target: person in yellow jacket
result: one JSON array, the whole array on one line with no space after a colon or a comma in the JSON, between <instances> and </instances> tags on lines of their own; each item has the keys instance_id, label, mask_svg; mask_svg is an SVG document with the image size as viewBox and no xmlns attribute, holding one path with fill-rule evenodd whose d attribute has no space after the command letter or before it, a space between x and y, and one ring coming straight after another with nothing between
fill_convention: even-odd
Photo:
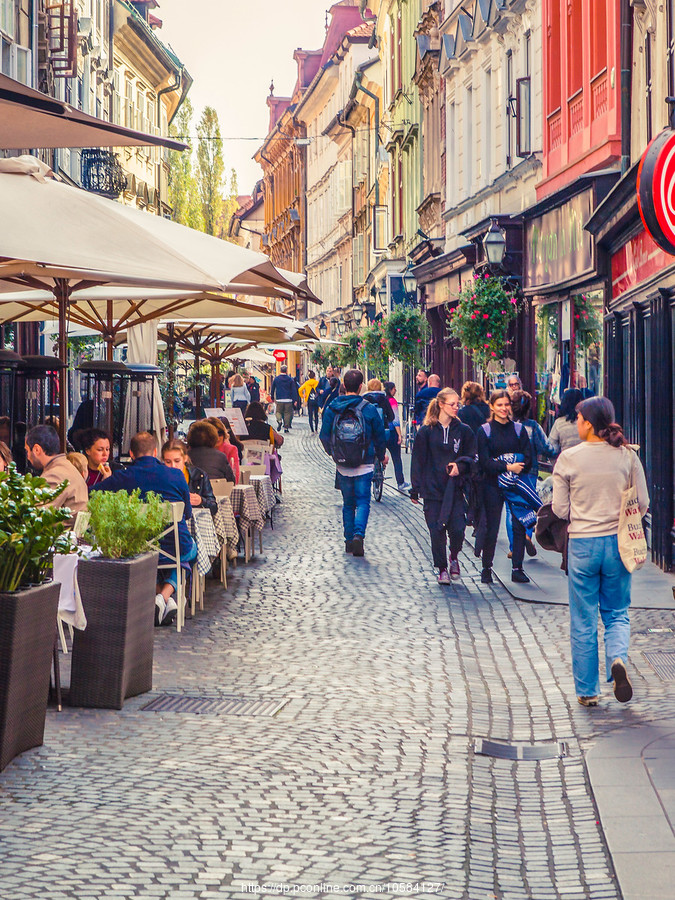
<instances>
[{"instance_id":1,"label":"person in yellow jacket","mask_svg":"<svg viewBox=\"0 0 675 900\"><path fill-rule=\"evenodd\" d=\"M318 416L319 406L317 390L318 386L318 380L315 375L314 371L309 370L307 380L299 387L299 394L307 408L311 433L318 432Z\"/></svg>"}]
</instances>

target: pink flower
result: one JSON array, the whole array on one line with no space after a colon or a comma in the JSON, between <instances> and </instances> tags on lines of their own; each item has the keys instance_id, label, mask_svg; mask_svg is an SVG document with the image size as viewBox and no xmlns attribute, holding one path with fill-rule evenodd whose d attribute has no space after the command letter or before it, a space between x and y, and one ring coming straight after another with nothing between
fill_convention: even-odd
<instances>
[{"instance_id":1,"label":"pink flower","mask_svg":"<svg viewBox=\"0 0 675 900\"><path fill-rule=\"evenodd\" d=\"M493 351L491 355L494 357L496 356L496 353L494 352Z\"/></svg>"},{"instance_id":2,"label":"pink flower","mask_svg":"<svg viewBox=\"0 0 675 900\"><path fill-rule=\"evenodd\" d=\"M489 348L489 344L484 344L484 346L486 349Z\"/></svg>"},{"instance_id":3,"label":"pink flower","mask_svg":"<svg viewBox=\"0 0 675 900\"><path fill-rule=\"evenodd\" d=\"M517 302L518 301L514 298L511 298L510 302L515 305Z\"/></svg>"},{"instance_id":4,"label":"pink flower","mask_svg":"<svg viewBox=\"0 0 675 900\"><path fill-rule=\"evenodd\" d=\"M470 318L473 319L477 318L476 317L475 313L474 315L473 313Z\"/></svg>"},{"instance_id":5,"label":"pink flower","mask_svg":"<svg viewBox=\"0 0 675 900\"><path fill-rule=\"evenodd\" d=\"M489 318L489 314L485 313L484 312L483 317L484 319L488 319Z\"/></svg>"},{"instance_id":6,"label":"pink flower","mask_svg":"<svg viewBox=\"0 0 675 900\"><path fill-rule=\"evenodd\" d=\"M486 337L487 336L489 338L493 337L492 336L492 334L491 333L487 333Z\"/></svg>"}]
</instances>

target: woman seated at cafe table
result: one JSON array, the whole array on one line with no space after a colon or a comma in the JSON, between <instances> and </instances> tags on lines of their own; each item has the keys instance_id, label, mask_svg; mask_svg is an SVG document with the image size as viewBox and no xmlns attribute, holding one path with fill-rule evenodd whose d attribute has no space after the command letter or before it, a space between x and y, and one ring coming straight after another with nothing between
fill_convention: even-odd
<instances>
[{"instance_id":1,"label":"woman seated at cafe table","mask_svg":"<svg viewBox=\"0 0 675 900\"><path fill-rule=\"evenodd\" d=\"M186 480L190 494L190 501L193 508L208 508L212 514L216 513L218 506L209 477L203 470L190 464L187 445L181 440L173 439L166 442L162 448L161 455L163 463L167 466L178 470L182 472Z\"/></svg>"},{"instance_id":2,"label":"woman seated at cafe table","mask_svg":"<svg viewBox=\"0 0 675 900\"><path fill-rule=\"evenodd\" d=\"M85 479L89 489L111 475L115 471L121 467L111 462L111 442L107 433L99 428L90 428L78 433L77 438L78 447L81 453L86 457L88 470Z\"/></svg>"},{"instance_id":3,"label":"woman seated at cafe table","mask_svg":"<svg viewBox=\"0 0 675 900\"><path fill-rule=\"evenodd\" d=\"M218 443L215 448L225 455L233 470L235 478L235 483L239 484L240 476L240 454L237 448L230 439L230 434L225 424L228 420L226 418L222 421L214 417L208 417L205 421L213 425L218 434Z\"/></svg>"},{"instance_id":4,"label":"woman seated at cafe table","mask_svg":"<svg viewBox=\"0 0 675 900\"><path fill-rule=\"evenodd\" d=\"M225 454L216 449L219 441L219 437L215 427L210 423L202 420L194 423L190 426L187 437L188 452L191 464L204 471L211 478L224 479L236 483L232 468Z\"/></svg>"},{"instance_id":5,"label":"woman seated at cafe table","mask_svg":"<svg viewBox=\"0 0 675 900\"><path fill-rule=\"evenodd\" d=\"M250 440L267 441L273 446L277 448L282 446L284 442L283 436L270 426L267 420L267 415L261 403L257 402L250 402L245 413L245 421L249 435L242 435L242 441Z\"/></svg>"}]
</instances>

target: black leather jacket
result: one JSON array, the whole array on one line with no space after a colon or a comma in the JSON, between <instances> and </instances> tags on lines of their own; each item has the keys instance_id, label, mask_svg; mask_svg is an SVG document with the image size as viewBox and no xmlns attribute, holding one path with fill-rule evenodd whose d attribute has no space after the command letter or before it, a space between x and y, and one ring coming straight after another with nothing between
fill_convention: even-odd
<instances>
[{"instance_id":1,"label":"black leather jacket","mask_svg":"<svg viewBox=\"0 0 675 900\"><path fill-rule=\"evenodd\" d=\"M188 488L190 493L198 494L202 499L202 503L200 508L205 508L210 510L214 515L218 507L217 501L214 495L209 477L203 470L188 464L187 469L189 477Z\"/></svg>"}]
</instances>

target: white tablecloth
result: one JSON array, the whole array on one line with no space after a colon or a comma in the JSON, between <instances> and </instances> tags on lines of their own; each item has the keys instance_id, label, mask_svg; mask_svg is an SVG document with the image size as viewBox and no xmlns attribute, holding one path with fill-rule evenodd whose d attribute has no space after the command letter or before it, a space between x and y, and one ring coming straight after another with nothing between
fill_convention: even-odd
<instances>
[{"instance_id":1,"label":"white tablecloth","mask_svg":"<svg viewBox=\"0 0 675 900\"><path fill-rule=\"evenodd\" d=\"M54 581L60 583L60 591L58 612L61 619L79 630L85 630L87 622L83 607L77 579L77 569L80 558L75 554L68 555L55 555L53 565Z\"/></svg>"}]
</instances>

